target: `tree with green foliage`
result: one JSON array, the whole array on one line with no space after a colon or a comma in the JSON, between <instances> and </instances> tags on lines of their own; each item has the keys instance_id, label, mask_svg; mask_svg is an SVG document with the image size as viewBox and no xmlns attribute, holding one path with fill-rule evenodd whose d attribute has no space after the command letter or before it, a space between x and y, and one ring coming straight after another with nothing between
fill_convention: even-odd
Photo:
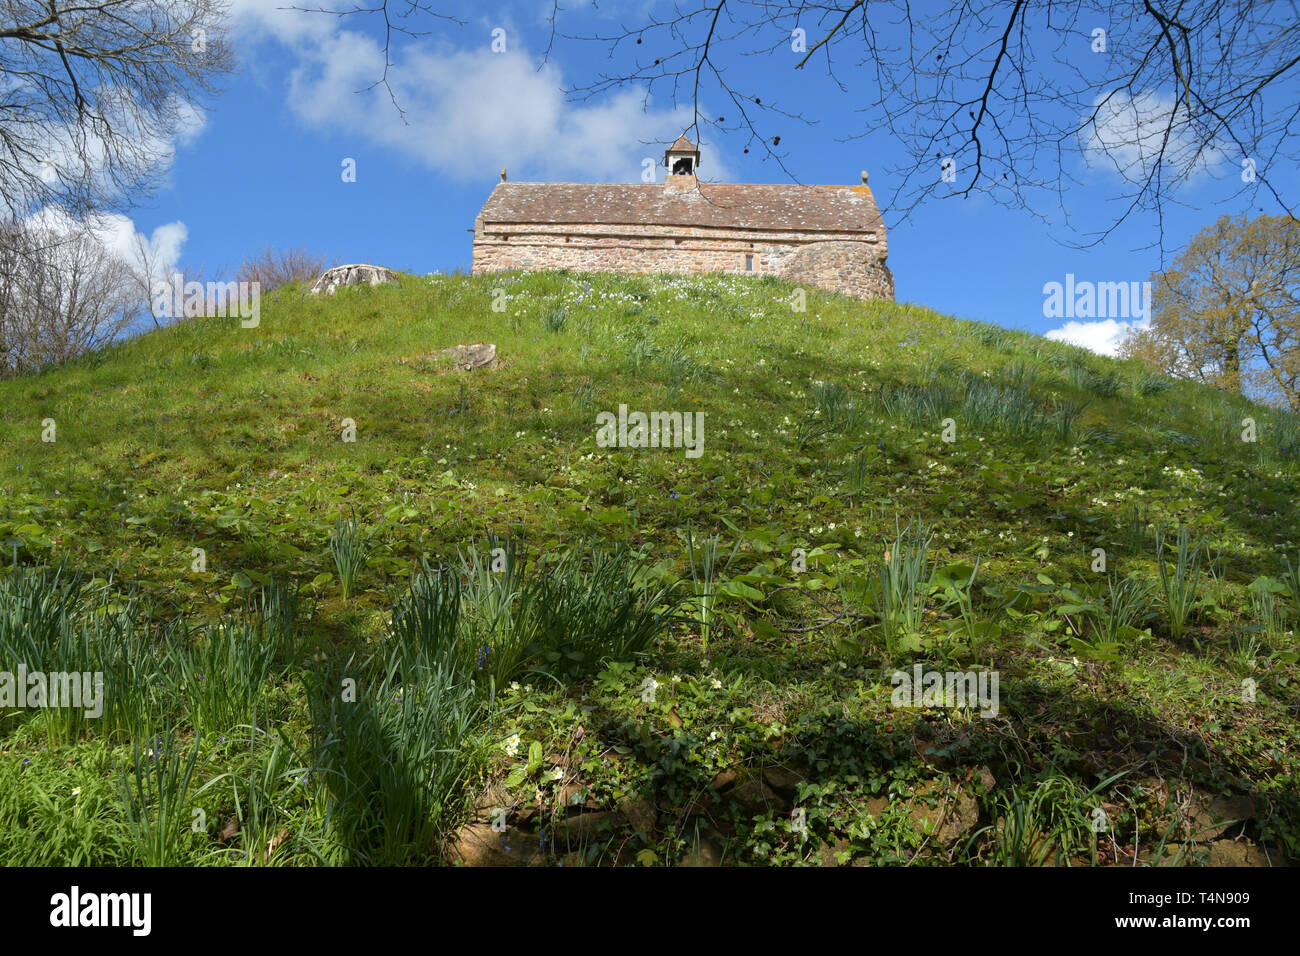
<instances>
[{"instance_id":1,"label":"tree with green foliage","mask_svg":"<svg viewBox=\"0 0 1300 956\"><path fill-rule=\"evenodd\" d=\"M1149 328L1133 331L1120 348L1124 357L1136 357L1163 373L1191 379L1234 393L1246 394L1300 410L1300 219L1264 215L1252 219L1224 216L1195 236L1170 269L1153 276L1153 314Z\"/></svg>"}]
</instances>

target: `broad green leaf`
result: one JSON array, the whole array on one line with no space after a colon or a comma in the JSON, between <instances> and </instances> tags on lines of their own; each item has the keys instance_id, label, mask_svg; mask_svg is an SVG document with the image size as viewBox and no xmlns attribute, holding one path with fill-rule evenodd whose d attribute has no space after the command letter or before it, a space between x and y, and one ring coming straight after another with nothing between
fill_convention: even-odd
<instances>
[{"instance_id":1,"label":"broad green leaf","mask_svg":"<svg viewBox=\"0 0 1300 956\"><path fill-rule=\"evenodd\" d=\"M530 743L527 770L527 774L532 774L541 767L544 759L543 750L540 741L534 741Z\"/></svg>"},{"instance_id":2,"label":"broad green leaf","mask_svg":"<svg viewBox=\"0 0 1300 956\"><path fill-rule=\"evenodd\" d=\"M975 568L969 564L961 563L954 563L943 568L936 570L932 578L932 583L938 587L960 589L967 586L975 572Z\"/></svg>"}]
</instances>

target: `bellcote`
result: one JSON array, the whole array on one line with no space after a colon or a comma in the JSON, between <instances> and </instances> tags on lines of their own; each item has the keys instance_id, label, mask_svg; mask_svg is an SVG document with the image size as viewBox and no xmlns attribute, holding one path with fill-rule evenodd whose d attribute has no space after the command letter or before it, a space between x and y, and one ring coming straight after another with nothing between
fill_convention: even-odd
<instances>
[{"instance_id":1,"label":"bellcote","mask_svg":"<svg viewBox=\"0 0 1300 956\"><path fill-rule=\"evenodd\" d=\"M697 187L697 171L701 152L683 134L665 151L665 164L668 170L665 182L666 187L672 190L691 189Z\"/></svg>"}]
</instances>

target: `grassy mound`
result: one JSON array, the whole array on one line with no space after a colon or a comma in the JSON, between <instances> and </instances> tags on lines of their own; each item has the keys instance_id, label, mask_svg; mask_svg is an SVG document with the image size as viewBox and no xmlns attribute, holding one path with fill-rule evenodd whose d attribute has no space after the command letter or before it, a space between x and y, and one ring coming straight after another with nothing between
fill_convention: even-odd
<instances>
[{"instance_id":1,"label":"grassy mound","mask_svg":"<svg viewBox=\"0 0 1300 956\"><path fill-rule=\"evenodd\" d=\"M192 319L35 376L0 383L0 671L103 673L103 712L23 706L0 695L0 830L0 862L15 864L605 863L680 864L1283 862L1300 854L1297 519L1300 425L1297 418L1041 338L902 305L854 302L763 279L541 275L416 278L319 299L291 286L264 303L257 329L233 319ZM597 421L633 411L703 413L700 455L685 447L607 447ZM498 366L464 373L437 359L439 349L480 341L498 345Z\"/></svg>"}]
</instances>

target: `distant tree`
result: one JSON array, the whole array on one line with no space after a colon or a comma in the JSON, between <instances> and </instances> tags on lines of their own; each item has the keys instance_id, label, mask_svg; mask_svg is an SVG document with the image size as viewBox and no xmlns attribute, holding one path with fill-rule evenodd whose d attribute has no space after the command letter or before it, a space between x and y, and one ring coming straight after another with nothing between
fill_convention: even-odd
<instances>
[{"instance_id":1,"label":"distant tree","mask_svg":"<svg viewBox=\"0 0 1300 956\"><path fill-rule=\"evenodd\" d=\"M1194 379L1230 392L1251 394L1300 411L1300 220L1290 217L1261 216L1251 220L1225 216L1196 235L1169 269L1153 276L1153 308L1150 328L1132 332L1121 346L1121 355L1138 358L1166 374Z\"/></svg>"},{"instance_id":2,"label":"distant tree","mask_svg":"<svg viewBox=\"0 0 1300 956\"><path fill-rule=\"evenodd\" d=\"M106 345L131 328L145 308L136 279L127 263L107 249L89 229L82 227L71 233L24 223L10 223L0 227L0 377L26 373Z\"/></svg>"},{"instance_id":3,"label":"distant tree","mask_svg":"<svg viewBox=\"0 0 1300 956\"><path fill-rule=\"evenodd\" d=\"M247 258L240 266L237 276L237 282L260 282L260 293L265 294L293 281L306 281L316 278L326 269L337 263L325 256L312 253L300 248L284 250L274 250L268 244L261 254Z\"/></svg>"},{"instance_id":4,"label":"distant tree","mask_svg":"<svg viewBox=\"0 0 1300 956\"><path fill-rule=\"evenodd\" d=\"M161 328L161 317L153 312L152 305L156 283L169 282L173 279L167 272L163 249L152 243L141 233L137 232L132 240L131 257L128 263L140 302L149 303L144 310L150 317L155 328ZM188 272L188 279L201 281L201 275Z\"/></svg>"},{"instance_id":5,"label":"distant tree","mask_svg":"<svg viewBox=\"0 0 1300 956\"><path fill-rule=\"evenodd\" d=\"M0 0L0 196L11 219L20 220L42 207L60 206L78 219L148 194L170 157L173 140L193 122L205 96L216 92L216 79L230 69L230 55L224 39L229 0Z\"/></svg>"}]
</instances>

